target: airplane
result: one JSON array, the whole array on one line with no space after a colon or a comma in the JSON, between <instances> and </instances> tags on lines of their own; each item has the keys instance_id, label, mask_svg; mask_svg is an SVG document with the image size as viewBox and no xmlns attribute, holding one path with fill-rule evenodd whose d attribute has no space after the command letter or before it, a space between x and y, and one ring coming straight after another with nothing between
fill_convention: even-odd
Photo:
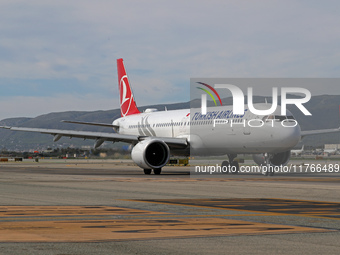
<instances>
[{"instance_id":1,"label":"airplane","mask_svg":"<svg viewBox=\"0 0 340 255\"><path fill-rule=\"evenodd\" d=\"M259 116L252 114L245 105L245 111L243 115L236 115L232 113L232 106L218 106L213 108L213 112L207 113L206 117L202 116L200 108L160 111L153 109L146 109L143 113L138 109L125 68L122 58L117 59L118 83L120 98L121 117L115 120L110 124L102 123L84 122L68 120L62 122L107 127L112 128L114 132L110 133L83 131L52 129L19 127L1 126L3 128L15 131L36 132L54 135L54 143L63 137L90 139L96 140L93 147L97 148L106 141L113 142L124 142L132 145L131 156L133 161L144 170L144 174L151 174L152 170L155 175L161 174L162 167L166 165L171 155L178 156L203 155L208 156L227 155L228 159L222 162L222 166L233 167L239 170L239 164L235 159L239 153L253 154L253 160L259 165L277 166L286 165L290 159L292 149L304 136L316 134L339 132L340 128L319 130L302 131L291 113L287 111L287 115L281 115L279 106L274 113L267 116ZM227 124L214 123L222 117L228 118ZM268 109L267 104L255 104L257 109ZM290 125L289 129L279 123L286 120L286 125ZM262 127L253 127L257 123L264 123ZM252 125L241 125L248 121L252 121Z\"/></svg>"},{"instance_id":2,"label":"airplane","mask_svg":"<svg viewBox=\"0 0 340 255\"><path fill-rule=\"evenodd\" d=\"M293 155L297 155L295 156L301 155L304 150L304 144L301 149L299 149L291 150L291 154Z\"/></svg>"},{"instance_id":3,"label":"airplane","mask_svg":"<svg viewBox=\"0 0 340 255\"><path fill-rule=\"evenodd\" d=\"M330 149L324 149L323 151L324 155L328 155L328 156L332 155L336 155L338 150L338 146L337 144L336 148Z\"/></svg>"}]
</instances>

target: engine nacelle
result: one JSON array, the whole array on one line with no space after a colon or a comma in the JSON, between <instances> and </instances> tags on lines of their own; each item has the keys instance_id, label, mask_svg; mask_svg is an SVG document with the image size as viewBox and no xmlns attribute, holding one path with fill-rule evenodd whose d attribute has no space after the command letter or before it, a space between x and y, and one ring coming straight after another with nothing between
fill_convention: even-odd
<instances>
[{"instance_id":1,"label":"engine nacelle","mask_svg":"<svg viewBox=\"0 0 340 255\"><path fill-rule=\"evenodd\" d=\"M154 139L146 139L136 144L133 148L131 154L132 160L140 167L144 169L155 169L160 168L167 164L170 156L170 151L168 145L164 142L160 140Z\"/></svg>"},{"instance_id":2,"label":"engine nacelle","mask_svg":"<svg viewBox=\"0 0 340 255\"><path fill-rule=\"evenodd\" d=\"M285 165L289 162L291 154L291 151L284 151L286 152L276 153L271 155L269 164L270 163L273 166L278 166ZM263 154L254 154L253 157L254 162L259 165L265 165L265 158Z\"/></svg>"}]
</instances>

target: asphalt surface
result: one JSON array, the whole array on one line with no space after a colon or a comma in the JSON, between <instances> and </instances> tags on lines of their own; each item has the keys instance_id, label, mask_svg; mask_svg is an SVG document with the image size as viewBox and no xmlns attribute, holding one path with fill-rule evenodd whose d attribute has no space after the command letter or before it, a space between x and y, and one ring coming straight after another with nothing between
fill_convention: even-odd
<instances>
[{"instance_id":1,"label":"asphalt surface","mask_svg":"<svg viewBox=\"0 0 340 255\"><path fill-rule=\"evenodd\" d=\"M190 176L190 167L171 166L163 168L163 175L144 175L142 170L127 161L92 160L43 160L38 163L30 162L5 162L0 164L0 254L227 254L339 254L340 246L340 174L326 172L278 173L273 176L266 176L256 173L231 174L220 176Z\"/></svg>"}]
</instances>

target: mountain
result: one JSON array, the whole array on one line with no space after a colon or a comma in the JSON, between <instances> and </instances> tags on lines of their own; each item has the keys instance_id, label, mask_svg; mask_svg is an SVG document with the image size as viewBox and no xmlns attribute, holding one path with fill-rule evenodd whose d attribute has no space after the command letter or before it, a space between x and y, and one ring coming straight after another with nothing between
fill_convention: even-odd
<instances>
[{"instance_id":1,"label":"mountain","mask_svg":"<svg viewBox=\"0 0 340 255\"><path fill-rule=\"evenodd\" d=\"M87 111L75 111L50 113L33 118L11 118L0 121L0 125L7 126L16 126L33 127L90 131L112 132L111 128L72 124L59 122L62 120L71 120L92 122L111 123L115 119L120 117L120 109L114 109L116 110L85 112ZM313 97L305 106L312 114L312 116L304 116L298 108L289 104L287 107L293 114L298 121L302 130L325 129L339 127L339 111L340 95L322 95ZM61 147L70 147L93 146L94 141L84 141L81 139L75 139L63 138L54 144L52 135L46 135L37 133L15 132L3 129L0 129L0 148L5 148L9 150L27 150L31 149L38 150L46 149L48 147L54 148ZM340 134L328 134L326 135L318 135L305 138L302 143L306 145L320 146L326 143L340 143ZM187 108L191 106L200 107L200 100L194 100L190 102L170 104L152 105L151 106L139 107L142 111L148 108L155 108L161 111L165 109L171 110ZM265 102L265 97L257 96L253 98L255 103ZM223 105L232 104L232 98L223 98Z\"/></svg>"},{"instance_id":2,"label":"mountain","mask_svg":"<svg viewBox=\"0 0 340 255\"><path fill-rule=\"evenodd\" d=\"M57 129L104 132L113 132L111 128L72 124L60 122L63 120L70 120L105 123L112 123L113 120L120 117L120 112L119 108L114 110L86 112L88 111L80 111L58 112L46 114L33 118L9 118L0 121L0 126L20 126L24 127ZM23 132L16 132L4 129L0 129L0 149L23 151L28 150L43 150L47 148L70 147L93 146L94 142L93 140L84 141L76 138L72 139L63 137L59 141L54 143L51 135L37 133ZM138 108L142 111L148 108L156 108L159 110L164 110L166 106L168 110L172 110L185 108L189 108L189 103L175 103L177 104L159 105L155 105L140 107Z\"/></svg>"}]
</instances>

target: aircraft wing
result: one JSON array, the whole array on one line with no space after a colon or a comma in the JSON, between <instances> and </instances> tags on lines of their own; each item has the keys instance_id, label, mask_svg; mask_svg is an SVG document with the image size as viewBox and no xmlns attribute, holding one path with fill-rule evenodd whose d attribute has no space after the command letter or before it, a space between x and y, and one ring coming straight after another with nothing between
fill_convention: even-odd
<instances>
[{"instance_id":1,"label":"aircraft wing","mask_svg":"<svg viewBox=\"0 0 340 255\"><path fill-rule=\"evenodd\" d=\"M320 134L333 133L340 132L340 126L339 128L333 129L329 129L315 130L301 131L301 134L302 138L305 136Z\"/></svg>"},{"instance_id":2,"label":"aircraft wing","mask_svg":"<svg viewBox=\"0 0 340 255\"><path fill-rule=\"evenodd\" d=\"M67 120L63 120L60 122L68 123L77 124L90 125L97 126L108 127L115 128L119 128L119 126L111 124L101 123L88 122L72 121Z\"/></svg>"},{"instance_id":3,"label":"aircraft wing","mask_svg":"<svg viewBox=\"0 0 340 255\"><path fill-rule=\"evenodd\" d=\"M63 130L55 129L34 128L18 127L0 126L0 128L8 129L13 131L17 131L34 132L45 134L49 134L54 136L54 142L58 141L62 137L67 137L74 138L72 137L87 139L93 139L97 141L94 147L99 147L104 141L119 142L133 143L137 143L140 141L147 139L158 139L163 141L171 148L186 148L188 145L187 139L183 138L159 137L153 137L133 135L128 135L113 133L96 132L86 131Z\"/></svg>"}]
</instances>

